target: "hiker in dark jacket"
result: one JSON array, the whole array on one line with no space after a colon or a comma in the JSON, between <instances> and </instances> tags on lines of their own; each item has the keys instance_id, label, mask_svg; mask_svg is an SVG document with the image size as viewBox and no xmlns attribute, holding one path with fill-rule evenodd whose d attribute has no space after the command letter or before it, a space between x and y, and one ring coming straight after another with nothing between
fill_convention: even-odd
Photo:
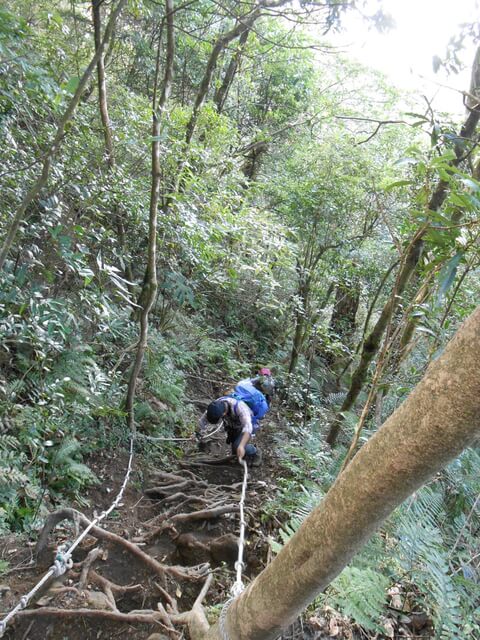
<instances>
[{"instance_id":1,"label":"hiker in dark jacket","mask_svg":"<svg viewBox=\"0 0 480 640\"><path fill-rule=\"evenodd\" d=\"M210 403L199 421L199 438L201 438L202 433L208 425L216 425L223 419L223 425L227 433L227 444L231 445L232 454L237 456L239 460L246 458L246 461L255 466L259 465L261 461L261 452L250 441L259 427L258 422L254 420L254 414L250 407L243 401L231 396L224 396Z\"/></svg>"}]
</instances>

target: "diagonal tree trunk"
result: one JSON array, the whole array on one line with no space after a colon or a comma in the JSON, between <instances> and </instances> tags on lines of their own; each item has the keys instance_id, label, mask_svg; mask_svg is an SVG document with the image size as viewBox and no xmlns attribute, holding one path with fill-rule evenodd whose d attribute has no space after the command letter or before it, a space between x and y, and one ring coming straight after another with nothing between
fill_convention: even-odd
<instances>
[{"instance_id":1,"label":"diagonal tree trunk","mask_svg":"<svg viewBox=\"0 0 480 640\"><path fill-rule=\"evenodd\" d=\"M185 142L187 150L192 139L196 126L200 110L203 105L210 87L212 78L220 55L225 48L234 40L249 30L262 15L262 10L274 7L279 7L287 3L288 0L261 0L255 8L250 13L239 19L236 25L229 31L222 34L217 40L212 50L201 82L195 100L191 116L186 128Z\"/></svg>"},{"instance_id":2,"label":"diagonal tree trunk","mask_svg":"<svg viewBox=\"0 0 480 640\"><path fill-rule=\"evenodd\" d=\"M250 28L246 28L240 36L237 51L233 54L226 71L221 85L215 93L213 100L216 106L218 113L222 113L229 91L235 77L242 55L244 46L246 43L250 32Z\"/></svg>"},{"instance_id":3,"label":"diagonal tree trunk","mask_svg":"<svg viewBox=\"0 0 480 640\"><path fill-rule=\"evenodd\" d=\"M228 608L224 619L225 633L216 625L206 633L202 631L191 636L195 640L221 640L226 637L237 640L272 640L299 615L304 608L335 578L393 510L480 436L480 377L477 372L480 356L480 306L460 328L441 356L429 366L423 379L412 393L358 453L327 494L276 558ZM192 618L199 619L198 612L192 612Z\"/></svg>"}]
</instances>

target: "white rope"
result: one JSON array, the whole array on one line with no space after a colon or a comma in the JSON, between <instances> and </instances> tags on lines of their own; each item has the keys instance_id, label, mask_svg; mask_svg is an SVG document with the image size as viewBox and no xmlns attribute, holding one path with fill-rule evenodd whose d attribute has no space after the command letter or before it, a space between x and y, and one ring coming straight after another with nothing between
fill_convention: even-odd
<instances>
[{"instance_id":1,"label":"white rope","mask_svg":"<svg viewBox=\"0 0 480 640\"><path fill-rule=\"evenodd\" d=\"M204 435L202 435L202 440L209 438L217 433L223 426L223 420L221 420L219 426L212 431L208 433L208 432Z\"/></svg>"},{"instance_id":2,"label":"white rope","mask_svg":"<svg viewBox=\"0 0 480 640\"><path fill-rule=\"evenodd\" d=\"M9 621L13 619L18 612L26 608L32 598L51 577L59 577L72 567L73 563L72 556L73 552L88 534L90 530L110 514L112 510L118 506L122 498L130 476L133 463L135 434L132 434L130 444L130 451L128 465L123 483L115 499L109 508L101 512L93 521L89 521L88 525L84 530L68 548L65 544L59 546L54 562L48 571L30 591L25 595L21 597L18 603L0 622L0 639L4 635Z\"/></svg>"},{"instance_id":3,"label":"white rope","mask_svg":"<svg viewBox=\"0 0 480 640\"><path fill-rule=\"evenodd\" d=\"M246 493L248 478L248 468L245 459L238 460L244 469L244 475L243 479L241 497L239 505L240 509L240 531L238 545L238 558L235 564L236 574L236 579L231 589L232 598L231 596L224 605L220 614L219 621L219 629L222 640L230 640L225 625L228 610L233 602L244 590L244 585L242 579L242 572L245 566L243 559L245 540L245 534L246 522L244 516L244 505L246 497Z\"/></svg>"},{"instance_id":4,"label":"white rope","mask_svg":"<svg viewBox=\"0 0 480 640\"><path fill-rule=\"evenodd\" d=\"M239 506L240 508L240 531L238 545L238 559L235 564L236 574L236 580L231 590L233 597L236 597L241 594L244 589L244 585L242 581L242 572L244 568L243 556L244 552L246 522L244 516L244 505L246 497L246 492L248 477L248 468L245 460L241 458L240 462L244 469L244 474L241 497Z\"/></svg>"}]
</instances>

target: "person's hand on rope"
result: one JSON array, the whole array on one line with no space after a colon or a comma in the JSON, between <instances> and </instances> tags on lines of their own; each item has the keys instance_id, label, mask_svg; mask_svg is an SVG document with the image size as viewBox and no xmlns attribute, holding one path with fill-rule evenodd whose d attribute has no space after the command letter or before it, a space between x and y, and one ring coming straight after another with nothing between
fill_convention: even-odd
<instances>
[{"instance_id":1,"label":"person's hand on rope","mask_svg":"<svg viewBox=\"0 0 480 640\"><path fill-rule=\"evenodd\" d=\"M239 444L237 448L236 452L239 462L241 462L245 456L245 448L243 444Z\"/></svg>"}]
</instances>

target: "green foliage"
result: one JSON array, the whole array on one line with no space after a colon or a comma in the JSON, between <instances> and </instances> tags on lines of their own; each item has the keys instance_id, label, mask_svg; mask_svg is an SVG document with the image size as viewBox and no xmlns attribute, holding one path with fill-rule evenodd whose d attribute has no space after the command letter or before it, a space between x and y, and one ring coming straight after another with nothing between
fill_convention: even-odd
<instances>
[{"instance_id":1,"label":"green foliage","mask_svg":"<svg viewBox=\"0 0 480 640\"><path fill-rule=\"evenodd\" d=\"M399 95L382 77L333 53L319 56L314 52L312 20L322 32L336 27L351 4L327 2L313 12L291 6L283 19L264 15L242 46L237 39L219 54L190 145L184 136L214 45L244 8L229 0L224 6L204 0L175 10L175 76L170 99L160 117L161 174L157 268L159 292L150 316L149 342L137 389L135 416L140 431L162 436L190 434L196 415L190 401L252 373L254 362L289 369L293 335L298 331L299 354L294 373L285 377L280 408L284 427L273 435L282 471L264 517L279 516L285 524L275 545L285 543L336 478L345 452L342 446L332 452L322 443L330 416L346 395L335 365L355 355L353 345L331 327L332 293L340 282L359 287L360 303L353 335L360 341L364 319L386 271L414 234L425 227L424 252L395 321L407 310L417 330L410 358L384 380L383 417L405 398L429 361L479 300L477 219L480 187L470 170L478 161L476 149L455 133L461 128ZM30 204L0 279L0 532L36 527L47 508L64 501L81 500L82 489L96 481L87 464L96 451L126 443L124 399L139 327L133 319L145 271L150 186L151 102L163 6L134 0L122 14L105 56L114 163L108 162L93 76L52 160L49 178L39 198ZM472 560L479 515L473 508L479 489L479 456L471 450L396 513L331 587L324 600L368 630L377 631L389 583L403 583L414 594L412 606L427 608L434 619L437 638L478 636L478 584ZM2 197L0 228L4 238L14 212L37 175L61 115L94 49L85 6L10 0L0 9L0 190ZM214 99L234 56L238 56L238 67L220 113ZM394 270L380 292L369 325L391 293L395 280ZM440 178L446 186L443 205L432 212L428 205ZM427 298L414 302L415 287L430 282ZM356 409L345 414L346 435L357 420ZM398 120L408 123L375 129L377 122ZM364 441L374 430L370 422L363 434ZM165 51L161 46L159 61L164 69Z\"/></svg>"},{"instance_id":2,"label":"green foliage","mask_svg":"<svg viewBox=\"0 0 480 640\"><path fill-rule=\"evenodd\" d=\"M382 632L383 628L379 621L386 603L389 579L374 569L351 566L344 569L338 577L332 582L327 591L324 601L339 611L344 615L352 619L359 625L365 629L372 631Z\"/></svg>"}]
</instances>

